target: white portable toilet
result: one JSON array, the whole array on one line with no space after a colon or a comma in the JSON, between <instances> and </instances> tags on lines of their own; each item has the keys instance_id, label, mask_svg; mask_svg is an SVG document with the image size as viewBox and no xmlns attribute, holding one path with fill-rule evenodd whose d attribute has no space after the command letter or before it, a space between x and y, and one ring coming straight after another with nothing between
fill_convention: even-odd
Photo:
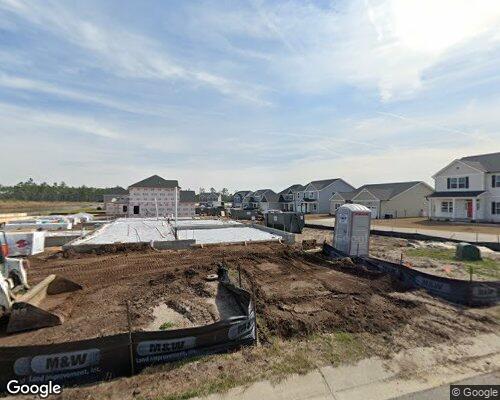
<instances>
[{"instance_id":1,"label":"white portable toilet","mask_svg":"<svg viewBox=\"0 0 500 400\"><path fill-rule=\"evenodd\" d=\"M371 214L371 210L363 205L355 204L344 204L337 209L335 219L335 227L333 239L333 247L338 250L350 256L367 256L369 252L369 243Z\"/></svg>"}]
</instances>

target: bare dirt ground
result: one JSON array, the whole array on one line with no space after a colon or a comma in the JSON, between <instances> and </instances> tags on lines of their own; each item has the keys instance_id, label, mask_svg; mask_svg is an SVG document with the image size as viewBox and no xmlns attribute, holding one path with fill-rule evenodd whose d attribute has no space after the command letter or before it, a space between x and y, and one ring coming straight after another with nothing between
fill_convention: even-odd
<instances>
[{"instance_id":1,"label":"bare dirt ground","mask_svg":"<svg viewBox=\"0 0 500 400\"><path fill-rule=\"evenodd\" d=\"M436 275L459 279L470 279L470 273L469 266L473 265L473 280L500 280L500 252L496 252L486 248L480 248L483 259L481 263L470 263L454 260L453 255L456 243L420 241L371 235L370 240L370 255L379 258L395 262L400 262L402 257L405 265ZM333 231L327 230L305 228L302 234L297 236L298 242L309 239L315 239L320 246L325 241L332 245ZM442 250L448 251L447 257L442 257ZM422 252L414 251L417 249L427 250Z\"/></svg>"},{"instance_id":2,"label":"bare dirt ground","mask_svg":"<svg viewBox=\"0 0 500 400\"><path fill-rule=\"evenodd\" d=\"M399 227L419 229L424 229L444 231L481 233L492 234L500 234L500 225L489 224L469 223L444 222L434 221L430 221L426 218L418 217L420 218L410 218L388 219L387 220L379 219L372 220L372 225L376 226L377 225L393 227Z\"/></svg>"},{"instance_id":3,"label":"bare dirt ground","mask_svg":"<svg viewBox=\"0 0 500 400\"><path fill-rule=\"evenodd\" d=\"M196 325L210 323L224 316L224 308L217 307L217 289L204 279L221 265L227 266L233 279L241 268L244 287L255 293L258 331L260 345L233 353L151 368L136 376L91 386L66 390L62 398L73 399L132 398L136 397L176 399L206 394L261 379L284 377L291 373L303 373L320 365L340 363L375 354L386 357L398 350L457 341L479 334L498 331L498 308L468 309L449 304L420 292L403 292L388 276L360 271L355 265L346 261L332 263L317 254L304 253L296 246L284 246L276 243L205 248L179 251L136 251L98 255L71 255L67 259L57 252L31 257L30 281L35 283L50 273L58 274L82 284L84 289L69 296L63 306L68 316L64 325L0 338L0 345L41 344L83 339L126 331L127 321L124 302L130 300L134 329L149 329L160 304L165 304L183 318L172 322ZM302 236L319 238L328 231L306 230Z\"/></svg>"}]
</instances>

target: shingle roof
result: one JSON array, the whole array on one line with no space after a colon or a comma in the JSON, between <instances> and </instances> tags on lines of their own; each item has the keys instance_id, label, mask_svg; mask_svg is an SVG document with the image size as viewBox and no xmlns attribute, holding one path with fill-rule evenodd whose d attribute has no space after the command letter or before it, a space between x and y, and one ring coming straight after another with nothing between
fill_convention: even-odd
<instances>
[{"instance_id":1,"label":"shingle roof","mask_svg":"<svg viewBox=\"0 0 500 400\"><path fill-rule=\"evenodd\" d=\"M435 192L428 196L428 197L433 198L450 198L457 197L461 198L468 197L476 197L480 195L486 191L444 191L442 192Z\"/></svg>"},{"instance_id":2,"label":"shingle roof","mask_svg":"<svg viewBox=\"0 0 500 400\"><path fill-rule=\"evenodd\" d=\"M472 156L464 157L459 160L473 167L481 170L485 172L500 172L500 152L492 153Z\"/></svg>"},{"instance_id":3,"label":"shingle roof","mask_svg":"<svg viewBox=\"0 0 500 400\"><path fill-rule=\"evenodd\" d=\"M265 193L263 196L267 201L268 202L278 202L280 195L271 190L270 190L266 192Z\"/></svg>"},{"instance_id":4,"label":"shingle roof","mask_svg":"<svg viewBox=\"0 0 500 400\"><path fill-rule=\"evenodd\" d=\"M343 199L347 201L352 199L358 192L356 189L355 191L347 192L339 192L334 194L334 195L336 194L340 195Z\"/></svg>"},{"instance_id":5,"label":"shingle roof","mask_svg":"<svg viewBox=\"0 0 500 400\"><path fill-rule=\"evenodd\" d=\"M368 190L372 194L378 199L385 201L389 200L401 193L422 182L420 181L412 181L408 182L397 182L393 183L371 184L364 185L356 190L351 192L347 192L339 193L345 200L351 200L364 189Z\"/></svg>"},{"instance_id":6,"label":"shingle roof","mask_svg":"<svg viewBox=\"0 0 500 400\"><path fill-rule=\"evenodd\" d=\"M249 190L240 190L242 191L235 192L233 196L238 195L242 195L240 196L244 197L248 194L252 192Z\"/></svg>"},{"instance_id":7,"label":"shingle roof","mask_svg":"<svg viewBox=\"0 0 500 400\"><path fill-rule=\"evenodd\" d=\"M258 190L252 193L252 196L257 196L265 194L267 192L276 193L270 189L261 189L259 190Z\"/></svg>"},{"instance_id":8,"label":"shingle roof","mask_svg":"<svg viewBox=\"0 0 500 400\"><path fill-rule=\"evenodd\" d=\"M305 186L304 186L300 184L294 184L279 192L277 193L280 194L288 194L289 192L294 193L305 189Z\"/></svg>"},{"instance_id":9,"label":"shingle roof","mask_svg":"<svg viewBox=\"0 0 500 400\"><path fill-rule=\"evenodd\" d=\"M341 178L332 178L334 179L329 179L313 181L309 182L318 190L321 190L326 187L338 180Z\"/></svg>"},{"instance_id":10,"label":"shingle roof","mask_svg":"<svg viewBox=\"0 0 500 400\"><path fill-rule=\"evenodd\" d=\"M185 191L181 190L180 193L179 198L180 203L194 203L195 201L195 192L193 191Z\"/></svg>"},{"instance_id":11,"label":"shingle roof","mask_svg":"<svg viewBox=\"0 0 500 400\"><path fill-rule=\"evenodd\" d=\"M172 188L179 187L177 180L166 180L158 175L154 175L141 181L135 183L129 186L129 188Z\"/></svg>"}]
</instances>

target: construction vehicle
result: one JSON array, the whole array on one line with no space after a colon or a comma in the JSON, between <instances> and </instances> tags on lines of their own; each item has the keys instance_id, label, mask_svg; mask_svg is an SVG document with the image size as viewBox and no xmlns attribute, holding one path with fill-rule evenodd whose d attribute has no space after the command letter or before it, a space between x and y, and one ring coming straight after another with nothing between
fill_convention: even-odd
<instances>
[{"instance_id":1,"label":"construction vehicle","mask_svg":"<svg viewBox=\"0 0 500 400\"><path fill-rule=\"evenodd\" d=\"M47 296L76 291L82 289L80 285L67 279L54 275L50 275L33 287L29 287L27 278L28 260L24 258L9 258L9 248L4 230L0 232L0 316L8 316L7 333L11 333L59 325L63 322L62 316L53 311L44 309L44 301Z\"/></svg>"}]
</instances>

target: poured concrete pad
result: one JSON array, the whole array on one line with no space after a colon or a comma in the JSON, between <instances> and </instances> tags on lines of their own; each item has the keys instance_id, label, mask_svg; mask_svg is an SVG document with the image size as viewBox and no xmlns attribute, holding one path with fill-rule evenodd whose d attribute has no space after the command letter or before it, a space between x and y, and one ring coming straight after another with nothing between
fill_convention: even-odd
<instances>
[{"instance_id":1,"label":"poured concrete pad","mask_svg":"<svg viewBox=\"0 0 500 400\"><path fill-rule=\"evenodd\" d=\"M71 242L69 246L90 245L107 245L111 244L176 242L175 233L177 226L177 240L195 240L197 244L236 243L266 241L278 241L281 236L246 226L234 221L210 220L179 220L176 225L175 221L164 219L136 218L122 218L104 226L83 238Z\"/></svg>"}]
</instances>

